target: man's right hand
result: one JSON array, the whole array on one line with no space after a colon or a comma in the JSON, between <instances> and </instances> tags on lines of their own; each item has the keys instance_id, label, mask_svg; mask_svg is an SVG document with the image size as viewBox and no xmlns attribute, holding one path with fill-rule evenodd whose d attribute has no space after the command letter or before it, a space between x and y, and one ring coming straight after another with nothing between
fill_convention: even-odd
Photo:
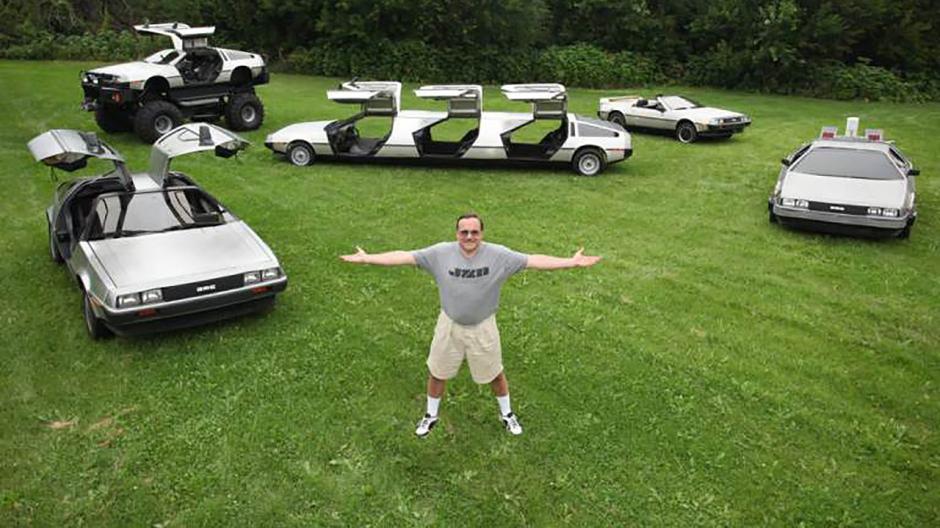
<instances>
[{"instance_id":1,"label":"man's right hand","mask_svg":"<svg viewBox=\"0 0 940 528\"><path fill-rule=\"evenodd\" d=\"M339 256L343 261L353 263L367 263L367 258L369 255L360 247L356 245L357 252L353 254Z\"/></svg>"}]
</instances>

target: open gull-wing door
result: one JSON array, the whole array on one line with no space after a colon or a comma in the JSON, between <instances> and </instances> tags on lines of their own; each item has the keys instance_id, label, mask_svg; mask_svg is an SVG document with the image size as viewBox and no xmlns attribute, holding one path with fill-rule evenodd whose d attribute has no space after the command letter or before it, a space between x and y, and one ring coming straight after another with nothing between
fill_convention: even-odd
<instances>
[{"instance_id":1,"label":"open gull-wing door","mask_svg":"<svg viewBox=\"0 0 940 528\"><path fill-rule=\"evenodd\" d=\"M93 157L113 161L124 186L129 189L133 188L132 180L125 167L123 157L111 147L102 141L93 133L89 133L68 129L53 129L33 138L28 144L28 149L36 160L50 166L70 172L83 168L87 165L88 158Z\"/></svg>"},{"instance_id":2,"label":"open gull-wing door","mask_svg":"<svg viewBox=\"0 0 940 528\"><path fill-rule=\"evenodd\" d=\"M564 118L567 111L567 100L566 89L562 84L544 83L536 83L534 84L508 84L501 87L504 95L507 99L532 103L533 107L533 115L536 119L545 118Z\"/></svg>"},{"instance_id":3,"label":"open gull-wing door","mask_svg":"<svg viewBox=\"0 0 940 528\"><path fill-rule=\"evenodd\" d=\"M160 24L146 24L133 26L138 33L166 36L172 40L175 49L179 51L208 46L208 37L215 32L215 26L199 27L193 28L186 24L180 23L164 23Z\"/></svg>"},{"instance_id":4,"label":"open gull-wing door","mask_svg":"<svg viewBox=\"0 0 940 528\"><path fill-rule=\"evenodd\" d=\"M364 114L371 116L396 116L400 110L401 82L371 81L358 82L354 80L341 84L340 89L327 91L327 95L330 100L340 103L355 104L360 104Z\"/></svg>"},{"instance_id":5,"label":"open gull-wing door","mask_svg":"<svg viewBox=\"0 0 940 528\"><path fill-rule=\"evenodd\" d=\"M197 152L213 150L218 157L228 158L249 145L248 141L225 129L215 125L204 123L187 123L174 129L160 137L154 144L152 149L149 175L159 187L163 187L169 168L170 160L176 157Z\"/></svg>"},{"instance_id":6,"label":"open gull-wing door","mask_svg":"<svg viewBox=\"0 0 940 528\"><path fill-rule=\"evenodd\" d=\"M426 85L414 91L415 95L421 98L447 101L448 117L479 117L482 112L483 88L479 85Z\"/></svg>"}]
</instances>

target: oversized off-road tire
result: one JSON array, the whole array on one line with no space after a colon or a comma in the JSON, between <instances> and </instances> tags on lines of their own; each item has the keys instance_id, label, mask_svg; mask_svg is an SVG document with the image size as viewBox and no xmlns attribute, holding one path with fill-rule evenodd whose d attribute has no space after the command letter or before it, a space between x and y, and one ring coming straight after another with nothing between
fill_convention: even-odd
<instances>
[{"instance_id":1,"label":"oversized off-road tire","mask_svg":"<svg viewBox=\"0 0 940 528\"><path fill-rule=\"evenodd\" d=\"M292 164L298 166L304 166L312 164L315 158L315 154L311 145L304 141L296 141L289 144L286 150L287 157Z\"/></svg>"},{"instance_id":2,"label":"oversized off-road tire","mask_svg":"<svg viewBox=\"0 0 940 528\"><path fill-rule=\"evenodd\" d=\"M625 129L626 127L626 121L624 115L620 112L613 112L608 115L608 120L613 123L616 124Z\"/></svg>"},{"instance_id":3,"label":"oversized off-road tire","mask_svg":"<svg viewBox=\"0 0 940 528\"><path fill-rule=\"evenodd\" d=\"M134 120L134 131L145 142L152 143L164 134L180 125L183 121L183 114L175 105L166 101L159 100L146 103L138 110Z\"/></svg>"},{"instance_id":4,"label":"oversized off-road tire","mask_svg":"<svg viewBox=\"0 0 940 528\"><path fill-rule=\"evenodd\" d=\"M677 125L675 133L677 140L684 144L692 143L697 140L698 135L696 127L690 121L682 121Z\"/></svg>"},{"instance_id":5,"label":"oversized off-road tire","mask_svg":"<svg viewBox=\"0 0 940 528\"><path fill-rule=\"evenodd\" d=\"M53 229L51 225L48 225L49 248L51 260L56 263L62 263L64 260L60 252L56 243L55 234Z\"/></svg>"},{"instance_id":6,"label":"oversized off-road tire","mask_svg":"<svg viewBox=\"0 0 940 528\"><path fill-rule=\"evenodd\" d=\"M585 148L577 152L572 160L572 164L573 168L579 175L584 176L592 177L597 175L604 170L606 163L603 153L596 149L592 148Z\"/></svg>"},{"instance_id":7,"label":"oversized off-road tire","mask_svg":"<svg viewBox=\"0 0 940 528\"><path fill-rule=\"evenodd\" d=\"M95 108L95 118L96 122L101 129L108 133L125 132L131 131L133 127L132 117L127 111L112 106L100 105Z\"/></svg>"},{"instance_id":8,"label":"oversized off-road tire","mask_svg":"<svg viewBox=\"0 0 940 528\"><path fill-rule=\"evenodd\" d=\"M230 129L237 131L258 129L261 125L264 117L264 108L259 98L254 93L240 93L232 96L226 106L225 111L226 120Z\"/></svg>"},{"instance_id":9,"label":"oversized off-road tire","mask_svg":"<svg viewBox=\"0 0 940 528\"><path fill-rule=\"evenodd\" d=\"M91 305L91 301L88 293L83 291L83 315L86 329L90 337L95 340L111 337L114 334L107 327L95 314Z\"/></svg>"}]
</instances>

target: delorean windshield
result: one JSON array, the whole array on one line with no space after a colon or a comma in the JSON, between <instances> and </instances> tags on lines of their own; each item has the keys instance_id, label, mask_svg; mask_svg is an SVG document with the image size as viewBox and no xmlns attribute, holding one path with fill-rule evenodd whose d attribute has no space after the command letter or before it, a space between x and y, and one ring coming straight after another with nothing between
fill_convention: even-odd
<instances>
[{"instance_id":1,"label":"delorean windshield","mask_svg":"<svg viewBox=\"0 0 940 528\"><path fill-rule=\"evenodd\" d=\"M95 202L89 220L86 233L87 240L96 240L157 233L192 228L198 228L224 224L221 207L197 187L182 187L156 191L111 193L100 196Z\"/></svg>"},{"instance_id":2,"label":"delorean windshield","mask_svg":"<svg viewBox=\"0 0 940 528\"><path fill-rule=\"evenodd\" d=\"M874 180L898 180L903 178L898 169L884 153L878 151L827 147L822 147L811 150L794 166L793 171L816 175Z\"/></svg>"},{"instance_id":3,"label":"delorean windshield","mask_svg":"<svg viewBox=\"0 0 940 528\"><path fill-rule=\"evenodd\" d=\"M667 96L661 98L662 102L670 108L674 110L694 109L700 107L700 105L694 101L680 96Z\"/></svg>"},{"instance_id":4,"label":"delorean windshield","mask_svg":"<svg viewBox=\"0 0 940 528\"><path fill-rule=\"evenodd\" d=\"M156 64L169 64L175 59L179 56L179 52L175 50L163 50L143 59L145 63L146 62Z\"/></svg>"}]
</instances>

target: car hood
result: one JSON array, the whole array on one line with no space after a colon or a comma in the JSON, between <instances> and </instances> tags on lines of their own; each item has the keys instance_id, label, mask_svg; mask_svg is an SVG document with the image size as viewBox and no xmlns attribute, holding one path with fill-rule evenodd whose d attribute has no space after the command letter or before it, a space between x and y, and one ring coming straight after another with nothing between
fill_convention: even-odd
<instances>
[{"instance_id":1,"label":"car hood","mask_svg":"<svg viewBox=\"0 0 940 528\"><path fill-rule=\"evenodd\" d=\"M680 110L675 111L676 114L693 120L705 123L714 118L743 117L743 114L718 108L708 107L699 107L699 108Z\"/></svg>"},{"instance_id":2,"label":"car hood","mask_svg":"<svg viewBox=\"0 0 940 528\"><path fill-rule=\"evenodd\" d=\"M119 82L129 82L145 80L155 75L172 76L179 75L173 66L150 63L142 61L135 61L93 69L88 71L88 73L114 75Z\"/></svg>"},{"instance_id":3,"label":"car hood","mask_svg":"<svg viewBox=\"0 0 940 528\"><path fill-rule=\"evenodd\" d=\"M190 229L132 237L108 239L87 242L116 288L123 289L138 286L142 289L179 284L277 266L276 258L268 247L241 220L216 226Z\"/></svg>"},{"instance_id":4,"label":"car hood","mask_svg":"<svg viewBox=\"0 0 940 528\"><path fill-rule=\"evenodd\" d=\"M895 208L901 208L905 202L906 186L904 180L873 180L854 178L822 176L796 172L792 172L787 175L781 188L780 196L827 203Z\"/></svg>"}]
</instances>

